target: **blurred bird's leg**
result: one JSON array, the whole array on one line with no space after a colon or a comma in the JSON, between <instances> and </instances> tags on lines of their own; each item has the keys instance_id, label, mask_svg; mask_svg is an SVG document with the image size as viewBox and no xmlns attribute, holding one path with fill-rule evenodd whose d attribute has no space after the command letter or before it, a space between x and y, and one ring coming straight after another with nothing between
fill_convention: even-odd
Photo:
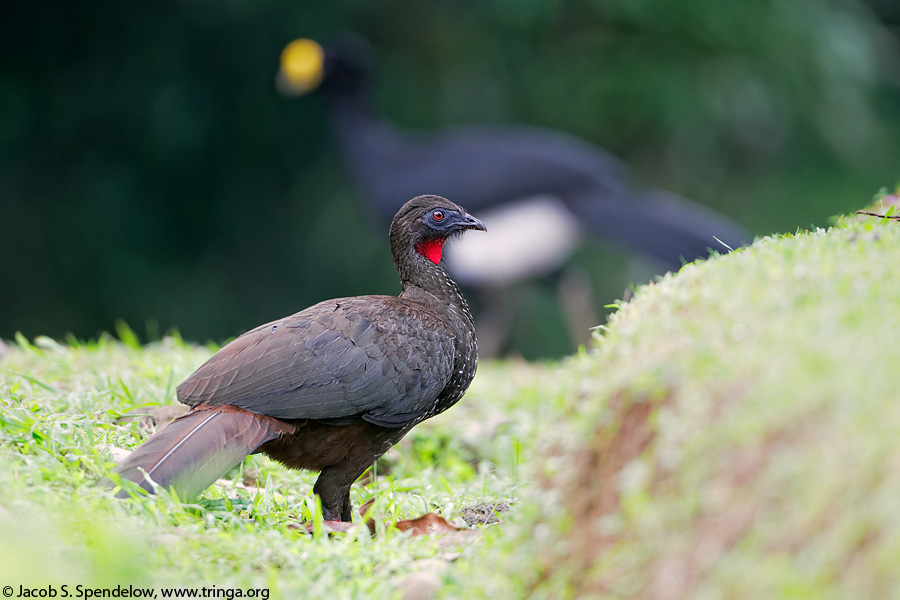
<instances>
[{"instance_id":1,"label":"blurred bird's leg","mask_svg":"<svg viewBox=\"0 0 900 600\"><path fill-rule=\"evenodd\" d=\"M576 349L581 345L589 347L591 340L591 328L600 324L599 317L595 309L591 280L587 273L582 269L575 267L565 267L560 274L557 289L559 300L565 319L570 339Z\"/></svg>"},{"instance_id":2,"label":"blurred bird's leg","mask_svg":"<svg viewBox=\"0 0 900 600\"><path fill-rule=\"evenodd\" d=\"M480 308L475 319L477 326L478 353L480 358L484 359L498 357L508 344L517 311L514 291L505 286L480 286L476 291L476 295Z\"/></svg>"}]
</instances>

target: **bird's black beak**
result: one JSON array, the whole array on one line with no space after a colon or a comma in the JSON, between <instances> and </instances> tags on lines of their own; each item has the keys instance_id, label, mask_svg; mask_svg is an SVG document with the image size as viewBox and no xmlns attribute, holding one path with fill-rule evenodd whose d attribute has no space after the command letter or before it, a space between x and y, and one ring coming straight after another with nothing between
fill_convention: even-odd
<instances>
[{"instance_id":1,"label":"bird's black beak","mask_svg":"<svg viewBox=\"0 0 900 600\"><path fill-rule=\"evenodd\" d=\"M466 213L459 218L459 222L458 227L461 229L472 229L476 230L487 231L487 229L482 221Z\"/></svg>"}]
</instances>

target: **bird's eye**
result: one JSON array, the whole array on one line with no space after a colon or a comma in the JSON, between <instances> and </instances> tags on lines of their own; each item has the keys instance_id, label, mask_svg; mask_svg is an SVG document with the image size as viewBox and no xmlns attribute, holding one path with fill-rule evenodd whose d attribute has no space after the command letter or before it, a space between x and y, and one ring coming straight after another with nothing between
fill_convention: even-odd
<instances>
[{"instance_id":1,"label":"bird's eye","mask_svg":"<svg viewBox=\"0 0 900 600\"><path fill-rule=\"evenodd\" d=\"M440 210L437 210L432 213L432 217L435 221L439 221L443 220L445 216L444 212Z\"/></svg>"}]
</instances>

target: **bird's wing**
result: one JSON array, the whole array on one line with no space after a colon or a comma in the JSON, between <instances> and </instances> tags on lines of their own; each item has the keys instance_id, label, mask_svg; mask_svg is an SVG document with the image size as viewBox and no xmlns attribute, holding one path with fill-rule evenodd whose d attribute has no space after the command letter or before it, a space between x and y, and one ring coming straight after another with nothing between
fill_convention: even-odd
<instances>
[{"instance_id":1,"label":"bird's wing","mask_svg":"<svg viewBox=\"0 0 900 600\"><path fill-rule=\"evenodd\" d=\"M320 303L290 317L261 326L237 338L212 357L177 388L178 399L187 405L212 404L231 404L257 413L282 419L324 419L361 418L377 424L399 427L429 412L453 373L454 341L449 329L441 320L420 312L394 297L371 296L334 300Z\"/></svg>"}]
</instances>

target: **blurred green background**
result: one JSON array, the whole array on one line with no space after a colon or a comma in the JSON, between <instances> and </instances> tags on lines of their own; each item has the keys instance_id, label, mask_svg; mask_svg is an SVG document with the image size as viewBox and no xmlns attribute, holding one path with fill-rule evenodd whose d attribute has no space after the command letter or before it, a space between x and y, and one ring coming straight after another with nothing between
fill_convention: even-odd
<instances>
[{"instance_id":1,"label":"blurred green background","mask_svg":"<svg viewBox=\"0 0 900 600\"><path fill-rule=\"evenodd\" d=\"M275 90L274 79L282 46L296 37L326 38L346 29L365 35L375 47L375 105L398 126L428 130L463 122L527 123L569 131L613 153L632 165L637 179L714 207L759 234L827 225L831 215L854 209L881 186L895 184L900 143L900 70L897 38L900 8L894 0L578 0L481 0L430 2L167 1L149 4L103 0L87 3L37 1L5 5L0 16L0 218L4 230L0 259L0 338L14 334L95 337L123 318L146 340L175 327L188 339L219 341L328 297L399 291L384 231L373 229L329 134L325 103L320 95L288 100ZM570 349L548 284L521 291L531 318L514 335L516 350L529 358L562 354ZM620 297L633 272L616 252L587 245L574 259L594 278L599 306Z\"/></svg>"}]
</instances>

